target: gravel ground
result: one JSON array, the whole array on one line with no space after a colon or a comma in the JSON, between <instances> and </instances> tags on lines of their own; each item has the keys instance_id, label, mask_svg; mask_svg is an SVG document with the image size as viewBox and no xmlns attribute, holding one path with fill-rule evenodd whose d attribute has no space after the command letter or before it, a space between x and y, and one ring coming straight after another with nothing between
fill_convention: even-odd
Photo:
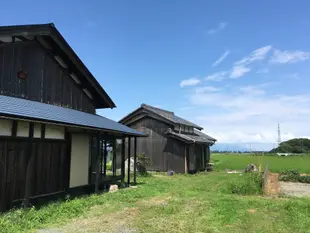
<instances>
[{"instance_id":1,"label":"gravel ground","mask_svg":"<svg viewBox=\"0 0 310 233\"><path fill-rule=\"evenodd\" d=\"M298 197L310 197L310 184L293 182L279 182L281 187L281 193L285 194L286 195Z\"/></svg>"}]
</instances>

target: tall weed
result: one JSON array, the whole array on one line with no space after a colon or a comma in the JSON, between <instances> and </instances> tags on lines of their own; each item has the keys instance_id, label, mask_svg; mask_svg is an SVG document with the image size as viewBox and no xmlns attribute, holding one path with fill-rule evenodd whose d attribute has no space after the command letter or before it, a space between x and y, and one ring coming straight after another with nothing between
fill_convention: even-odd
<instances>
[{"instance_id":1,"label":"tall weed","mask_svg":"<svg viewBox=\"0 0 310 233\"><path fill-rule=\"evenodd\" d=\"M245 173L241 175L243 176L236 177L230 180L231 181L226 184L226 186L221 189L222 192L230 194L247 195L253 195L262 194L262 178L261 173Z\"/></svg>"}]
</instances>

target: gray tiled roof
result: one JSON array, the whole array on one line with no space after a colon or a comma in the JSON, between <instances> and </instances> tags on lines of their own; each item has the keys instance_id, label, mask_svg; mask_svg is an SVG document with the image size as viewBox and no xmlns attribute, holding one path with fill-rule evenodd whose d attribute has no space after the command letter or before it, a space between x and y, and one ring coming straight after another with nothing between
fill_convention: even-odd
<instances>
[{"instance_id":1,"label":"gray tiled roof","mask_svg":"<svg viewBox=\"0 0 310 233\"><path fill-rule=\"evenodd\" d=\"M195 129L194 132L195 134L201 137L203 137L211 141L216 141L218 140L200 131Z\"/></svg>"},{"instance_id":2,"label":"gray tiled roof","mask_svg":"<svg viewBox=\"0 0 310 233\"><path fill-rule=\"evenodd\" d=\"M95 128L105 130L110 130L119 132L124 134L140 136L145 136L145 134L139 132L122 124L118 123L114 121L98 115L83 112L67 108L57 106L24 99L0 95L0 115L6 115L19 117L26 118L30 118L36 120L42 120L65 124L72 125Z\"/></svg>"},{"instance_id":3,"label":"gray tiled roof","mask_svg":"<svg viewBox=\"0 0 310 233\"><path fill-rule=\"evenodd\" d=\"M167 132L167 134L175 137L186 141L189 143L196 143L194 142L209 144L209 145L213 145L215 143L216 139L213 138L208 135L205 134L197 130L194 131L194 134L184 134L175 132L170 129Z\"/></svg>"},{"instance_id":4,"label":"gray tiled roof","mask_svg":"<svg viewBox=\"0 0 310 233\"><path fill-rule=\"evenodd\" d=\"M142 104L141 107L165 118L170 121L171 121L176 124L180 124L189 126L194 127L200 129L202 129L202 127L184 119L178 116L174 115L174 113L169 111L168 111L158 108L146 104Z\"/></svg>"}]
</instances>

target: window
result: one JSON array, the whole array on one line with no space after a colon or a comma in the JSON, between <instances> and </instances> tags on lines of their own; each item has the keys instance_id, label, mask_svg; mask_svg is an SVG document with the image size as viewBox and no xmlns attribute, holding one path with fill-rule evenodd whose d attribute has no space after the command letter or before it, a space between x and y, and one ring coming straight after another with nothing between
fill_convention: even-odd
<instances>
[{"instance_id":1,"label":"window","mask_svg":"<svg viewBox=\"0 0 310 233\"><path fill-rule=\"evenodd\" d=\"M180 128L180 126L178 125L175 126L175 131L179 132Z\"/></svg>"},{"instance_id":2,"label":"window","mask_svg":"<svg viewBox=\"0 0 310 233\"><path fill-rule=\"evenodd\" d=\"M187 126L183 127L185 128L184 132L187 133L189 133L189 127Z\"/></svg>"}]
</instances>

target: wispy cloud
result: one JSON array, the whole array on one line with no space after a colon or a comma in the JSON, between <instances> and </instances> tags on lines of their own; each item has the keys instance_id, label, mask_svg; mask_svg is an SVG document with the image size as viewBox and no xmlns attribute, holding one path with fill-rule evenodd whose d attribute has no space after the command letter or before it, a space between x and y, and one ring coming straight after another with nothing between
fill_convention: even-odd
<instances>
[{"instance_id":1,"label":"wispy cloud","mask_svg":"<svg viewBox=\"0 0 310 233\"><path fill-rule=\"evenodd\" d=\"M195 78L188 78L190 79L182 80L180 83L180 87L193 86L198 85L201 81L199 79Z\"/></svg>"},{"instance_id":2,"label":"wispy cloud","mask_svg":"<svg viewBox=\"0 0 310 233\"><path fill-rule=\"evenodd\" d=\"M217 33L227 27L228 23L227 25L227 22L220 22L216 28L210 29L207 31L209 35L213 35L213 34Z\"/></svg>"},{"instance_id":3,"label":"wispy cloud","mask_svg":"<svg viewBox=\"0 0 310 233\"><path fill-rule=\"evenodd\" d=\"M265 94L265 90L263 90L260 86L256 86L248 85L249 86L244 86L239 88L240 91L245 94L258 95L263 95Z\"/></svg>"},{"instance_id":4,"label":"wispy cloud","mask_svg":"<svg viewBox=\"0 0 310 233\"><path fill-rule=\"evenodd\" d=\"M310 57L310 52L306 52L298 50L294 51L281 51L277 49L274 49L273 54L269 61L272 64L281 64L296 63L302 61L308 60Z\"/></svg>"},{"instance_id":5,"label":"wispy cloud","mask_svg":"<svg viewBox=\"0 0 310 233\"><path fill-rule=\"evenodd\" d=\"M297 137L306 135L310 135L309 128L304 126L308 125L308 120L310 116L310 94L297 94L293 95L283 94L269 94L267 87L272 83L264 83L259 85L254 85L234 87L230 90L225 90L214 92L196 92L195 88L189 98L190 103L201 111L196 113L195 121L203 126L207 129L207 133L217 138L219 142L276 142L276 132L277 122L283 122L282 135L284 139L289 139L293 137ZM212 111L208 110L212 107Z\"/></svg>"},{"instance_id":6,"label":"wispy cloud","mask_svg":"<svg viewBox=\"0 0 310 233\"><path fill-rule=\"evenodd\" d=\"M229 77L232 78L239 78L243 76L247 73L250 72L251 69L241 65L239 66L234 66L231 72Z\"/></svg>"},{"instance_id":7,"label":"wispy cloud","mask_svg":"<svg viewBox=\"0 0 310 233\"><path fill-rule=\"evenodd\" d=\"M214 67L218 65L223 61L224 61L224 60L230 53L229 49L228 51L227 49L220 57L219 59L215 61L212 65L212 67Z\"/></svg>"},{"instance_id":8,"label":"wispy cloud","mask_svg":"<svg viewBox=\"0 0 310 233\"><path fill-rule=\"evenodd\" d=\"M206 86L202 87L198 87L194 90L198 93L211 92L215 92L221 90L221 89L216 87L210 86Z\"/></svg>"},{"instance_id":9,"label":"wispy cloud","mask_svg":"<svg viewBox=\"0 0 310 233\"><path fill-rule=\"evenodd\" d=\"M265 59L268 53L271 50L272 46L270 45L268 45L257 49L253 51L252 51L250 55L236 62L235 61L235 65L248 65L256 61L263 60Z\"/></svg>"},{"instance_id":10,"label":"wispy cloud","mask_svg":"<svg viewBox=\"0 0 310 233\"><path fill-rule=\"evenodd\" d=\"M225 79L228 73L228 71L219 71L221 72L217 72L210 75L206 77L205 78L206 81L220 81L224 79L224 77Z\"/></svg>"}]
</instances>

